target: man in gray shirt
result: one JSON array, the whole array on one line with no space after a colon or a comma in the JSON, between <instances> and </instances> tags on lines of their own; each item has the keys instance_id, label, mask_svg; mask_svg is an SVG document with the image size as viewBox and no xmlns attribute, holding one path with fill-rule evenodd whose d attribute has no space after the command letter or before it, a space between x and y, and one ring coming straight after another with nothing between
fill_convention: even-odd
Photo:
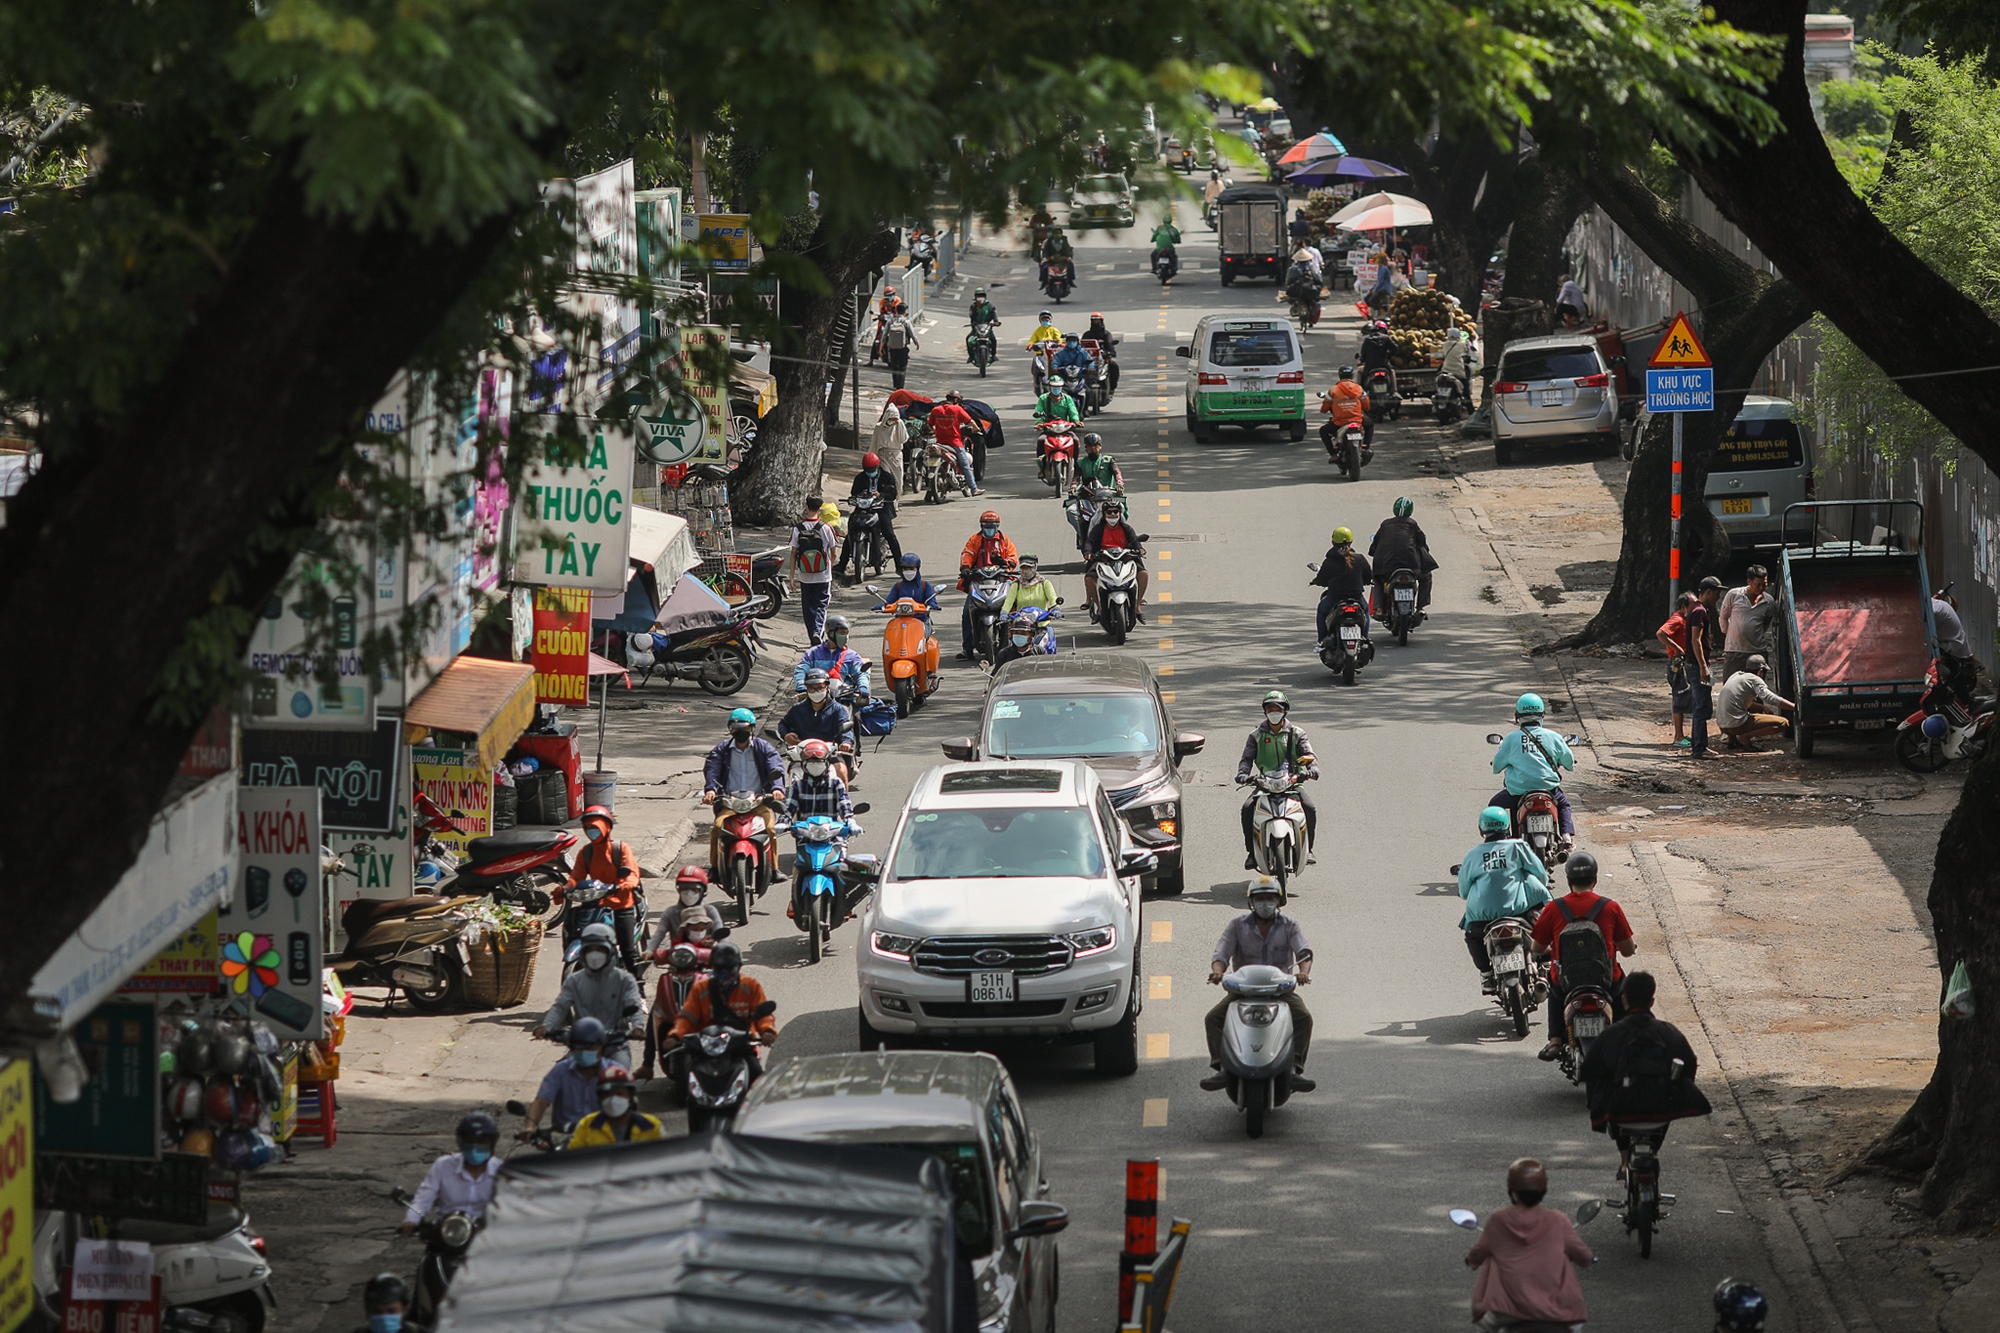
<instances>
[{"instance_id":1,"label":"man in gray shirt","mask_svg":"<svg viewBox=\"0 0 2000 1333\"><path fill-rule=\"evenodd\" d=\"M1720 680L1724 682L1744 669L1752 654L1769 654L1775 651L1778 604L1768 592L1768 571L1762 565L1751 565L1746 572L1746 585L1728 590L1722 597L1717 610L1718 623L1724 634L1724 647Z\"/></svg>"},{"instance_id":2,"label":"man in gray shirt","mask_svg":"<svg viewBox=\"0 0 2000 1333\"><path fill-rule=\"evenodd\" d=\"M1977 690L1978 662L1971 649L1954 599L1945 589L1934 593L1931 606L1945 682L1966 709L1972 710L1974 696Z\"/></svg>"},{"instance_id":3,"label":"man in gray shirt","mask_svg":"<svg viewBox=\"0 0 2000 1333\"><path fill-rule=\"evenodd\" d=\"M1728 748L1734 750L1757 750L1751 742L1761 737L1781 733L1786 727L1786 720L1772 712L1752 712L1752 704L1761 704L1770 709L1794 710L1796 704L1773 693L1761 677L1766 665L1763 656L1753 654L1747 660L1745 669L1730 677L1715 692L1716 714L1719 731L1728 738Z\"/></svg>"},{"instance_id":4,"label":"man in gray shirt","mask_svg":"<svg viewBox=\"0 0 2000 1333\"><path fill-rule=\"evenodd\" d=\"M1261 875L1248 892L1250 911L1232 920L1219 938L1212 960L1209 984L1219 985L1228 970L1255 965L1274 966L1294 974L1298 985L1310 984L1312 955L1298 922L1278 910L1281 891L1273 878ZM1294 1025L1294 1075L1290 1087L1295 1091L1312 1091L1316 1084L1302 1076L1311 1034L1312 1016L1295 989L1285 997ZM1233 997L1225 997L1206 1015L1205 1024L1210 1063L1217 1072L1201 1082L1203 1090L1218 1091L1228 1084L1221 1071L1221 1043L1227 1013Z\"/></svg>"}]
</instances>

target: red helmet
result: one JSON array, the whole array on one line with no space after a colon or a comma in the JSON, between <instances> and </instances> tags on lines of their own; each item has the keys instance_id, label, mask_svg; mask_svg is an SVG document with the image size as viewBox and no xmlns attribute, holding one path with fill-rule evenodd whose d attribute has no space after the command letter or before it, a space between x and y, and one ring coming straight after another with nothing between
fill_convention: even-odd
<instances>
[{"instance_id":1,"label":"red helmet","mask_svg":"<svg viewBox=\"0 0 2000 1333\"><path fill-rule=\"evenodd\" d=\"M978 517L981 524L991 523L998 524L1000 521L1000 515L995 510L986 510Z\"/></svg>"},{"instance_id":2,"label":"red helmet","mask_svg":"<svg viewBox=\"0 0 2000 1333\"><path fill-rule=\"evenodd\" d=\"M800 747L802 761L809 762L815 761L826 762L832 755L832 745L823 739L808 739Z\"/></svg>"},{"instance_id":3,"label":"red helmet","mask_svg":"<svg viewBox=\"0 0 2000 1333\"><path fill-rule=\"evenodd\" d=\"M863 463L864 467L871 468L878 468L881 464L881 460L879 454L872 452L864 453Z\"/></svg>"},{"instance_id":4,"label":"red helmet","mask_svg":"<svg viewBox=\"0 0 2000 1333\"><path fill-rule=\"evenodd\" d=\"M597 1082L598 1092L602 1095L614 1089L621 1089L629 1092L635 1089L636 1085L632 1073L625 1066L615 1063L606 1063L601 1070Z\"/></svg>"},{"instance_id":5,"label":"red helmet","mask_svg":"<svg viewBox=\"0 0 2000 1333\"><path fill-rule=\"evenodd\" d=\"M614 816L610 808L602 804L593 804L582 812L581 821L588 821L594 819L602 820L605 824L610 825L615 823Z\"/></svg>"},{"instance_id":6,"label":"red helmet","mask_svg":"<svg viewBox=\"0 0 2000 1333\"><path fill-rule=\"evenodd\" d=\"M1102 312L1097 312L1093 311L1090 317L1092 321L1101 321L1105 318Z\"/></svg>"},{"instance_id":7,"label":"red helmet","mask_svg":"<svg viewBox=\"0 0 2000 1333\"><path fill-rule=\"evenodd\" d=\"M697 884L705 888L710 885L710 878L706 869L698 865L689 865L681 868L676 876L676 884L689 883Z\"/></svg>"}]
</instances>

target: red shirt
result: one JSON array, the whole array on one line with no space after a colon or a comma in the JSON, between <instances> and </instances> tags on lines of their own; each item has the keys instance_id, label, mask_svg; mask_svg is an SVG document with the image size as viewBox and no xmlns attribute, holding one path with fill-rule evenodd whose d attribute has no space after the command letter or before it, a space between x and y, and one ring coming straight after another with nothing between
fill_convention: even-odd
<instances>
[{"instance_id":1,"label":"red shirt","mask_svg":"<svg viewBox=\"0 0 2000 1333\"><path fill-rule=\"evenodd\" d=\"M1622 978L1623 973L1618 961L1618 944L1634 938L1626 916L1616 901L1592 891L1570 892L1545 906L1533 930L1533 940L1544 949L1555 950L1556 937L1568 920L1556 904L1567 904L1571 913L1580 918L1587 914L1595 903L1602 901L1604 905L1594 921L1604 936L1614 969L1614 979ZM1559 968L1551 967L1551 980L1560 982ZM1561 956L1557 951L1555 955L1558 964Z\"/></svg>"},{"instance_id":2,"label":"red shirt","mask_svg":"<svg viewBox=\"0 0 2000 1333\"><path fill-rule=\"evenodd\" d=\"M934 435L939 444L954 448L961 445L961 430L974 424L970 415L959 404L941 403L931 410L928 419Z\"/></svg>"},{"instance_id":3,"label":"red shirt","mask_svg":"<svg viewBox=\"0 0 2000 1333\"><path fill-rule=\"evenodd\" d=\"M1660 632L1665 633L1680 649L1682 654L1687 653L1687 625L1685 616L1677 612L1671 616L1660 628Z\"/></svg>"},{"instance_id":4,"label":"red shirt","mask_svg":"<svg viewBox=\"0 0 2000 1333\"><path fill-rule=\"evenodd\" d=\"M1105 549L1124 549L1127 544L1124 531L1122 525L1106 524L1102 536L1101 546Z\"/></svg>"}]
</instances>

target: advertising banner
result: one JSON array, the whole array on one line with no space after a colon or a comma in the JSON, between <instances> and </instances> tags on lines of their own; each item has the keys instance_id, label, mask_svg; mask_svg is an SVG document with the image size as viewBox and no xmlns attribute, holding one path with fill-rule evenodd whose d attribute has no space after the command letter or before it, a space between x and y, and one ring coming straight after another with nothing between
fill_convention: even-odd
<instances>
[{"instance_id":1,"label":"advertising banner","mask_svg":"<svg viewBox=\"0 0 2000 1333\"><path fill-rule=\"evenodd\" d=\"M746 269L750 266L751 246L750 215L732 214L702 214L697 217L698 241L705 254L717 269Z\"/></svg>"},{"instance_id":2,"label":"advertising banner","mask_svg":"<svg viewBox=\"0 0 2000 1333\"><path fill-rule=\"evenodd\" d=\"M254 674L243 722L246 729L266 726L371 729L375 722L375 673L364 669L360 642L369 629L374 608L337 587L327 561L300 556L282 592L273 594L252 629L246 661ZM316 658L307 655L308 621L323 615L331 619L314 637L315 651L331 654L337 678L323 683L315 674ZM318 597L305 595L317 585L325 585L326 606L317 606Z\"/></svg>"},{"instance_id":3,"label":"advertising banner","mask_svg":"<svg viewBox=\"0 0 2000 1333\"><path fill-rule=\"evenodd\" d=\"M219 975L218 913L212 909L186 931L170 943L128 979L119 989L125 993L212 994L217 990Z\"/></svg>"},{"instance_id":4,"label":"advertising banner","mask_svg":"<svg viewBox=\"0 0 2000 1333\"><path fill-rule=\"evenodd\" d=\"M402 750L399 722L384 719L372 732L272 729L246 732L243 739L243 784L252 787L288 787L317 785L321 791L321 817L329 827L370 832L387 832L393 825L400 785L398 779Z\"/></svg>"},{"instance_id":5,"label":"advertising banner","mask_svg":"<svg viewBox=\"0 0 2000 1333\"><path fill-rule=\"evenodd\" d=\"M491 833L493 774L481 768L475 751L455 749L413 748L411 752L415 786L451 817L452 827L434 835L463 858L471 839Z\"/></svg>"},{"instance_id":6,"label":"advertising banner","mask_svg":"<svg viewBox=\"0 0 2000 1333\"><path fill-rule=\"evenodd\" d=\"M34 1198L32 1166L35 1148L30 1080L30 1060L16 1056L0 1069L0 1333L14 1333L34 1310L33 1268Z\"/></svg>"},{"instance_id":7,"label":"advertising banner","mask_svg":"<svg viewBox=\"0 0 2000 1333\"><path fill-rule=\"evenodd\" d=\"M630 423L586 422L585 458L577 467L538 461L527 468L516 513L514 580L524 584L610 591L622 590L627 580L630 533L628 492L634 469L634 437Z\"/></svg>"},{"instance_id":8,"label":"advertising banner","mask_svg":"<svg viewBox=\"0 0 2000 1333\"><path fill-rule=\"evenodd\" d=\"M241 1011L252 1012L269 1022L282 1040L319 1039L324 1030L321 1002L321 923L323 883L319 860L322 843L321 796L319 787L238 787L238 838L242 863L241 885L234 901L217 913L222 993Z\"/></svg>"},{"instance_id":9,"label":"advertising banner","mask_svg":"<svg viewBox=\"0 0 2000 1333\"><path fill-rule=\"evenodd\" d=\"M538 703L584 706L588 701L587 668L590 649L591 594L588 590L565 588L535 588L534 593L534 640L533 655Z\"/></svg>"},{"instance_id":10,"label":"advertising banner","mask_svg":"<svg viewBox=\"0 0 2000 1333\"><path fill-rule=\"evenodd\" d=\"M398 806L398 829L380 834L327 829L327 847L344 861L353 874L337 876L332 886L336 899L333 918L336 922L356 898L388 900L410 897L414 891L414 861L408 830L407 807Z\"/></svg>"},{"instance_id":11,"label":"advertising banner","mask_svg":"<svg viewBox=\"0 0 2000 1333\"><path fill-rule=\"evenodd\" d=\"M78 1102L56 1105L38 1071L34 1079L35 1148L38 1153L145 1159L156 1159L160 1155L159 1108L161 1083L157 1047L157 1014L152 1004L141 1001L116 1001L98 1006L79 1021L71 1033L91 1074Z\"/></svg>"}]
</instances>

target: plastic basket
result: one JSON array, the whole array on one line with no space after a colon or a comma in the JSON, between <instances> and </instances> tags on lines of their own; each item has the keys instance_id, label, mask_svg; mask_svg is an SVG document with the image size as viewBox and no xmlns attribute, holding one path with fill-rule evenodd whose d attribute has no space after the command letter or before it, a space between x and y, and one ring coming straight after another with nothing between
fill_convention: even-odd
<instances>
[{"instance_id":1,"label":"plastic basket","mask_svg":"<svg viewBox=\"0 0 2000 1333\"><path fill-rule=\"evenodd\" d=\"M540 949L541 931L530 929L504 934L488 933L471 955L464 990L467 1005L480 1008L503 1008L516 1006L525 1002L532 986Z\"/></svg>"}]
</instances>

